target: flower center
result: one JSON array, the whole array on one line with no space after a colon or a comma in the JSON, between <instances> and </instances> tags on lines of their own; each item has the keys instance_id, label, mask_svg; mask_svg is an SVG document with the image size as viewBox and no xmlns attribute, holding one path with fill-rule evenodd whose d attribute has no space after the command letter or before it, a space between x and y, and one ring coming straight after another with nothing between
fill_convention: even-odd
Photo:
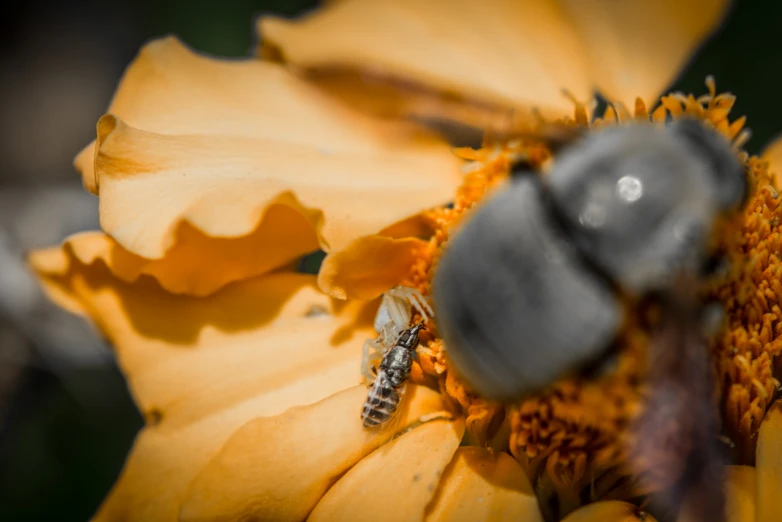
<instances>
[{"instance_id":1,"label":"flower center","mask_svg":"<svg viewBox=\"0 0 782 522\"><path fill-rule=\"evenodd\" d=\"M423 335L412 377L414 381L439 388L449 404L466 419L467 443L509 452L522 464L545 504L546 496L558 496L561 511L576 503L586 490L591 498L629 498L640 493L627 464L628 448L632 446L632 421L643 409L647 333L637 325L627 324L620 335L614 368L600 379L570 378L559 381L535 396L509 406L489 401L468 390L449 369L444 344L434 327ZM721 301L728 316L728 326L713 340L712 353L718 381L724 435L735 447L735 461L752 465L756 432L779 382L773 377L775 356L782 350L780 259L780 201L767 163L740 150L749 133L743 130L745 118L728 119L735 99L731 94L717 94L713 80L708 78L708 94L698 98L677 93L666 95L652 112L638 99L632 114L622 106L609 106L601 117L589 122L587 108L577 103L573 117L555 123L592 129L632 122L662 124L669 119L685 116L698 118L730 140L746 170L752 188L745 208L724 239L731 269L726 279L707 292ZM451 208L440 208L427 213L434 234L403 284L430 296L433 272L454 228L488 194L507 179L512 165L521 157L530 167L540 169L556 158L545 141L526 139L486 142L482 149L458 149L457 154L470 161ZM639 198L642 188L630 175L620 188L629 202ZM647 465L651 472L665 460L650 457Z\"/></svg>"}]
</instances>

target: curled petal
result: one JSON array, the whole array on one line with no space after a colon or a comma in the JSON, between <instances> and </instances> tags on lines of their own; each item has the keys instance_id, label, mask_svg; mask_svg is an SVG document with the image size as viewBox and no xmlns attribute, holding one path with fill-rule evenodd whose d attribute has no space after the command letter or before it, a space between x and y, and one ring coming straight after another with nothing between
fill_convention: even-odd
<instances>
[{"instance_id":1,"label":"curled petal","mask_svg":"<svg viewBox=\"0 0 782 522\"><path fill-rule=\"evenodd\" d=\"M278 417L257 419L246 424L236 431L193 481L181 505L180 518L182 522L206 521L261 520L280 522L288 520L303 520L333 483L358 461L389 440L394 434L422 418L443 410L437 392L421 387L409 385L404 404L400 408L398 420L378 430L367 430L361 425L360 414L362 404L366 397L366 386L357 386L310 406L293 409Z\"/></svg>"},{"instance_id":2,"label":"curled petal","mask_svg":"<svg viewBox=\"0 0 782 522\"><path fill-rule=\"evenodd\" d=\"M277 202L267 207L261 225L250 234L239 238L212 238L187 223L181 223L177 228L173 245L162 259L144 258L128 251L111 237L101 232L87 232L75 234L65 239L61 248L54 248L60 254L49 254L49 261L44 261L42 252L35 252L36 264L51 263L67 270L69 254L87 266L100 259L121 280L131 283L143 275L153 276L164 289L172 293L205 296L230 283L267 272L301 255L302 250L314 250L318 248L317 237L310 223L295 207L296 203L279 197ZM210 251L208 267L206 271L203 256L205 251ZM258 245L275 245L262 251Z\"/></svg>"},{"instance_id":3,"label":"curled petal","mask_svg":"<svg viewBox=\"0 0 782 522\"><path fill-rule=\"evenodd\" d=\"M99 262L86 266L77 258L63 252L64 263L56 267L55 250L31 256L31 262L49 291L66 298L95 321L114 345L118 360L141 412L157 430L176 430L242 403L253 404L254 415L275 415L294 405L309 404L360 382L361 347L365 339L375 335L371 323L374 303L336 303L316 288L314 276L290 273L277 273L234 284L204 299L173 295L163 290L150 277L142 278L131 285L118 280Z\"/></svg>"},{"instance_id":4,"label":"curled petal","mask_svg":"<svg viewBox=\"0 0 782 522\"><path fill-rule=\"evenodd\" d=\"M511 456L504 452L492 453L485 449L476 447L460 447L442 477L439 489L434 500L427 509L427 522L460 520L481 521L501 521L522 520L526 522L542 522L538 501L527 477L519 465Z\"/></svg>"},{"instance_id":5,"label":"curled petal","mask_svg":"<svg viewBox=\"0 0 782 522\"><path fill-rule=\"evenodd\" d=\"M757 502L756 509L758 521L769 521L776 520L782 512L782 453L782 400L777 400L769 409L760 427L756 452L756 488Z\"/></svg>"},{"instance_id":6,"label":"curled petal","mask_svg":"<svg viewBox=\"0 0 782 522\"><path fill-rule=\"evenodd\" d=\"M628 503L620 501L602 501L586 505L574 511L564 518L562 522L654 522L655 519L647 513L641 511L638 507Z\"/></svg>"},{"instance_id":7,"label":"curled petal","mask_svg":"<svg viewBox=\"0 0 782 522\"><path fill-rule=\"evenodd\" d=\"M725 491L726 497L726 522L755 522L756 486L756 477L755 468L748 466L744 466L732 465L727 467Z\"/></svg>"},{"instance_id":8,"label":"curled petal","mask_svg":"<svg viewBox=\"0 0 782 522\"><path fill-rule=\"evenodd\" d=\"M376 521L423 520L425 509L434 496L444 470L452 458L461 440L464 428L462 421L439 420L426 423L404 434L366 457L351 469L331 488L317 505L308 519L313 522L363 519Z\"/></svg>"},{"instance_id":9,"label":"curled petal","mask_svg":"<svg viewBox=\"0 0 782 522\"><path fill-rule=\"evenodd\" d=\"M220 136L175 136L149 133L131 127L109 114L101 119L96 166L101 192L100 218L102 228L128 251L156 261L170 256L154 273L167 288L207 295L228 281L260 274L319 247L338 252L359 237L374 234L423 210L449 201L460 176L453 157L419 152L355 155L251 138ZM216 274L203 260L216 257ZM237 244L224 248L233 237L238 237ZM176 265L177 270L162 269Z\"/></svg>"},{"instance_id":10,"label":"curled petal","mask_svg":"<svg viewBox=\"0 0 782 522\"><path fill-rule=\"evenodd\" d=\"M396 239L380 236L369 236L356 240L343 250L327 255L318 274L318 285L326 292L335 297L342 299L370 299L397 285L407 276L421 249L427 244L423 241L415 238Z\"/></svg>"},{"instance_id":11,"label":"curled petal","mask_svg":"<svg viewBox=\"0 0 782 522\"><path fill-rule=\"evenodd\" d=\"M216 60L197 55L170 37L147 45L126 72L108 114L97 123L98 140L86 148L76 161L87 187L99 194L101 227L130 253L159 263L137 260L117 274L127 280L135 269L158 278L162 285L173 292L206 295L233 281L270 271L318 248L338 250L361 236L380 232L450 198L460 180L459 161L444 142L408 125L381 123L361 115L287 72L281 65L249 59L236 61Z\"/></svg>"},{"instance_id":12,"label":"curled petal","mask_svg":"<svg viewBox=\"0 0 782 522\"><path fill-rule=\"evenodd\" d=\"M253 60L220 60L197 54L185 46L175 37L166 37L151 42L144 47L125 72L107 112L115 115L134 127L155 133L240 136L313 146L343 152L369 153L385 148L384 140L394 137L412 144L421 136L410 135L408 129L382 127L346 108L332 102L317 90L291 75L278 64ZM95 144L91 143L77 158L76 165L82 174L85 186L97 194L93 165Z\"/></svg>"}]
</instances>

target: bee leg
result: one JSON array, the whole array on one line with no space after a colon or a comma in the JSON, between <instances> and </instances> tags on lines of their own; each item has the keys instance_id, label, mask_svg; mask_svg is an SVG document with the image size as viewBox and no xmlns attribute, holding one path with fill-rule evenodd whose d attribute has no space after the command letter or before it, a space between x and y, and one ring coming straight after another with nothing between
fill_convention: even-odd
<instances>
[{"instance_id":1,"label":"bee leg","mask_svg":"<svg viewBox=\"0 0 782 522\"><path fill-rule=\"evenodd\" d=\"M383 344L371 339L367 339L364 344L362 350L361 373L364 378L371 382L376 378L376 366L383 356ZM379 344L381 348L377 348Z\"/></svg>"}]
</instances>

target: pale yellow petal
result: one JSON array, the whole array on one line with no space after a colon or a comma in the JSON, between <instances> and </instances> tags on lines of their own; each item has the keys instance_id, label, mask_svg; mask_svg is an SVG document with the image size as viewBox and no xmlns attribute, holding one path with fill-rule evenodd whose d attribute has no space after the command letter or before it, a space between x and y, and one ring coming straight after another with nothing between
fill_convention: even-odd
<instances>
[{"instance_id":1,"label":"pale yellow petal","mask_svg":"<svg viewBox=\"0 0 782 522\"><path fill-rule=\"evenodd\" d=\"M184 522L249 520L282 522L288 520L303 520L333 483L357 462L391 438L396 432L427 415L434 415L443 408L438 393L423 387L409 386L397 421L379 430L367 430L361 426L360 411L367 392L365 387L359 386L340 393L312 406L293 409L278 417L257 419L246 424L234 434L204 468L189 488L180 510L180 520Z\"/></svg>"},{"instance_id":2,"label":"pale yellow petal","mask_svg":"<svg viewBox=\"0 0 782 522\"><path fill-rule=\"evenodd\" d=\"M448 201L460 180L459 163L446 143L410 125L376 121L341 103L276 64L254 60L220 60L197 55L172 37L150 42L126 71L107 115L97 125L98 141L87 146L75 160L87 188L99 194L101 227L129 252L147 260L125 257L120 269L108 263L122 279L131 280L139 273L151 274L169 291L206 296L230 282L268 272L317 249L337 250L362 236L377 233L428 208Z\"/></svg>"},{"instance_id":3,"label":"pale yellow petal","mask_svg":"<svg viewBox=\"0 0 782 522\"><path fill-rule=\"evenodd\" d=\"M560 116L572 113L572 103L562 95L562 89L568 89L578 98L586 102L591 92L582 46L555 0L427 0L345 0L330 5L293 22L271 17L262 18L258 24L262 43L277 47L285 60L310 70L337 69L358 69L447 95L452 100L464 99L503 109L509 116L512 109L519 115L535 107L545 114ZM421 113L420 104L412 108Z\"/></svg>"},{"instance_id":4,"label":"pale yellow petal","mask_svg":"<svg viewBox=\"0 0 782 522\"><path fill-rule=\"evenodd\" d=\"M631 109L637 96L649 104L653 104L684 67L700 45L721 23L730 5L730 0L654 0L650 1L582 0L558 0L571 22L576 33L581 37L592 81L609 99L623 102Z\"/></svg>"},{"instance_id":5,"label":"pale yellow petal","mask_svg":"<svg viewBox=\"0 0 782 522\"><path fill-rule=\"evenodd\" d=\"M772 174L772 178L777 189L782 189L782 137L777 137L764 149L762 156L763 159L769 161L769 172Z\"/></svg>"},{"instance_id":6,"label":"pale yellow petal","mask_svg":"<svg viewBox=\"0 0 782 522\"><path fill-rule=\"evenodd\" d=\"M158 133L240 136L321 147L325 150L371 152L383 147L383 141L389 129L358 115L347 108L333 103L320 92L288 73L279 65L250 59L244 60L215 59L193 52L174 37L167 37L147 43L127 69L107 110L136 128ZM76 158L86 186L97 193L92 170L93 152L90 145Z\"/></svg>"},{"instance_id":7,"label":"pale yellow petal","mask_svg":"<svg viewBox=\"0 0 782 522\"><path fill-rule=\"evenodd\" d=\"M128 251L153 260L173 256L152 273L168 288L207 294L229 281L260 274L317 248L338 252L359 237L375 234L426 209L449 202L461 177L453 155L432 155L426 150L388 151L382 154L354 154L244 137L153 134L130 127L112 116L104 116L99 126L101 132L96 163L100 187L100 218L102 228ZM239 243L228 246L232 237L239 237ZM216 257L215 267L204 261Z\"/></svg>"},{"instance_id":8,"label":"pale yellow petal","mask_svg":"<svg viewBox=\"0 0 782 522\"><path fill-rule=\"evenodd\" d=\"M777 400L769 409L760 427L756 452L756 487L757 503L756 508L757 522L771 522L779 520L782 509L782 400Z\"/></svg>"},{"instance_id":9,"label":"pale yellow petal","mask_svg":"<svg viewBox=\"0 0 782 522\"><path fill-rule=\"evenodd\" d=\"M439 489L433 502L427 510L426 522L447 522L461 520L477 522L484 521L509 521L542 522L538 501L527 477L518 463L507 452L492 453L481 447L460 447L442 477Z\"/></svg>"},{"instance_id":10,"label":"pale yellow petal","mask_svg":"<svg viewBox=\"0 0 782 522\"><path fill-rule=\"evenodd\" d=\"M463 421L456 422L444 420L426 423L406 433L366 457L351 469L331 488L317 505L308 519L312 522L339 522L347 520L380 522L424 520L425 510L435 494L443 472L453 456L462 438L464 427Z\"/></svg>"},{"instance_id":11,"label":"pale yellow petal","mask_svg":"<svg viewBox=\"0 0 782 522\"><path fill-rule=\"evenodd\" d=\"M115 347L118 361L140 410L149 421L160 425L159 429L178 429L245 401L254 401L256 415L274 415L292 406L311 403L360 382L361 348L365 339L376 336L371 324L376 303L336 303L317 289L314 276L290 273L277 273L234 284L206 298L179 296L164 291L151 278L145 277L131 284L118 280L100 262L87 266L72 256L64 272L49 264L50 273L38 272L46 285L77 303L98 325Z\"/></svg>"},{"instance_id":12,"label":"pale yellow petal","mask_svg":"<svg viewBox=\"0 0 782 522\"><path fill-rule=\"evenodd\" d=\"M318 275L318 284L324 291L337 298L370 299L399 284L409 273L417 258L417 254L425 247L426 243L415 238L394 239L380 236L369 236L355 241L343 250L326 256Z\"/></svg>"},{"instance_id":13,"label":"pale yellow petal","mask_svg":"<svg viewBox=\"0 0 782 522\"><path fill-rule=\"evenodd\" d=\"M744 466L732 465L727 467L725 492L726 496L726 522L755 522L756 482L756 477L755 468L748 466Z\"/></svg>"},{"instance_id":14,"label":"pale yellow petal","mask_svg":"<svg viewBox=\"0 0 782 522\"><path fill-rule=\"evenodd\" d=\"M562 522L653 522L656 520L652 516L638 509L638 507L626 502L618 501L602 501L588 504L574 511L564 518Z\"/></svg>"},{"instance_id":15,"label":"pale yellow petal","mask_svg":"<svg viewBox=\"0 0 782 522\"><path fill-rule=\"evenodd\" d=\"M545 115L559 117L572 113L572 104L560 93L567 88L580 102L587 102L596 86L611 98L632 107L637 96L652 103L678 74L701 43L723 21L730 0L661 1L503 0L472 1L468 0L346 0L335 3L293 22L270 17L260 19L259 30L264 48L273 48L283 59L307 70L313 81L346 100L353 99L380 115L399 113L409 116L440 117L482 126L500 127L512 109L516 118L530 113L530 108L536 107ZM360 70L364 75L349 74Z\"/></svg>"}]
</instances>

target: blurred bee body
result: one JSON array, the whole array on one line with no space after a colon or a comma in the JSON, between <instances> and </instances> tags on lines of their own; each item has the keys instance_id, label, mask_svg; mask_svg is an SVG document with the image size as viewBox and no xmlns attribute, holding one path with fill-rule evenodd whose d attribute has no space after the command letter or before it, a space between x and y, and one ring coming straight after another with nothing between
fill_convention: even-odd
<instances>
[{"instance_id":1,"label":"blurred bee body","mask_svg":"<svg viewBox=\"0 0 782 522\"><path fill-rule=\"evenodd\" d=\"M561 377L597 367L607 358L624 322L624 314L635 313L634 304L650 299L662 308L661 320L651 328L648 412L636 421L637 454L659 449L652 434L662 422L674 426L670 438L683 441L686 454L672 455L666 476L685 480L693 503L684 507L695 520L723 520L724 514L720 474L716 410L711 403L713 379L696 292L707 276L706 268L714 258L712 243L723 217L734 215L742 207L748 191L745 173L728 141L696 120L681 119L662 127L634 124L589 133L561 151L547 175L514 171L507 187L486 201L450 239L433 280L433 297L438 316L438 329L445 342L450 365L480 396L513 402L546 387ZM663 499L664 509L677 509L683 504L680 492Z\"/></svg>"},{"instance_id":2,"label":"blurred bee body","mask_svg":"<svg viewBox=\"0 0 782 522\"><path fill-rule=\"evenodd\" d=\"M548 175L518 175L473 213L450 240L433 279L433 295L438 316L438 327L448 347L449 359L465 380L484 397L513 401L547 386L555 380L601 358L618 333L626 313L623 296L636 301L648 296L674 295L681 279L699 281L712 255L710 244L718 218L741 207L746 191L744 174L728 142L695 120L679 120L663 128L646 125L629 125L593 132L561 152Z\"/></svg>"},{"instance_id":3,"label":"blurred bee body","mask_svg":"<svg viewBox=\"0 0 782 522\"><path fill-rule=\"evenodd\" d=\"M369 428L380 425L388 421L395 412L403 396L406 383L410 375L413 359L413 353L418 343L418 333L423 327L423 323L419 323L402 331L394 346L385 353L378 368L376 376L370 388L367 399L362 410L362 420L364 427Z\"/></svg>"}]
</instances>

